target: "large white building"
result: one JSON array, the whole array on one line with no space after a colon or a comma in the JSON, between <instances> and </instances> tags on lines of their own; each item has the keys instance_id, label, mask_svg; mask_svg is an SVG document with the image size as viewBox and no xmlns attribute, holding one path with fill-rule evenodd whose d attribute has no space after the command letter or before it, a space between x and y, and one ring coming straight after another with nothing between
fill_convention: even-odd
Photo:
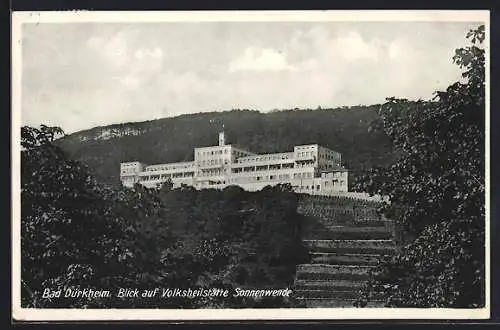
<instances>
[{"instance_id":1,"label":"large white building","mask_svg":"<svg viewBox=\"0 0 500 330\"><path fill-rule=\"evenodd\" d=\"M316 144L294 146L293 151L280 153L266 154L256 154L229 144L225 144L225 135L223 131L219 135L219 144L214 146L194 148L194 161L151 165L147 165L137 161L121 163L120 176L123 186L132 187L136 182L148 187L156 187L169 180L173 183L174 188L184 185L192 186L197 189L212 188L220 189L232 185L239 186L248 191L257 191L269 185L276 185L282 183L290 183L295 192L319 195L333 195L348 192L348 171L341 164L341 154Z\"/></svg>"}]
</instances>

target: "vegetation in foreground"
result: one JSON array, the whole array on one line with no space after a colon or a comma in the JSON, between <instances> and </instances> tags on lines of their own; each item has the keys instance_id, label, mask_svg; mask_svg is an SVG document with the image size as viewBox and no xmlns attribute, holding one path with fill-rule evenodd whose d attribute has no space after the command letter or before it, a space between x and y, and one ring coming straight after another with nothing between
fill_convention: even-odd
<instances>
[{"instance_id":1,"label":"vegetation in foreground","mask_svg":"<svg viewBox=\"0 0 500 330\"><path fill-rule=\"evenodd\" d=\"M471 43L469 47L457 49L453 61L463 69L464 82L456 82L442 92L437 92L434 100L413 102L406 100L391 98L379 109L384 124L378 129L383 129L401 152L400 158L389 167L374 168L359 177L357 186L360 190L388 196L391 203L386 205L384 211L404 227L403 247L399 254L381 262L373 273L374 278L357 304L362 307L372 295L382 292L388 307L437 307L474 308L484 306L485 302L485 65L484 49L480 47L485 38L484 25L466 34Z\"/></svg>"},{"instance_id":2,"label":"vegetation in foreground","mask_svg":"<svg viewBox=\"0 0 500 330\"><path fill-rule=\"evenodd\" d=\"M60 129L43 126L39 129L22 127L22 190L21 194L22 216L21 222L22 246L22 303L23 307L152 308L284 307L292 304L288 299L218 298L213 297L164 299L111 297L94 299L82 298L43 298L44 289L104 289L116 293L122 288L145 290L159 288L202 289L221 288L233 293L235 288L286 288L292 285L296 264L307 257L300 242L300 218L297 212L297 196L286 186L270 187L256 193L246 192L237 187L229 187L222 191L212 190L197 191L188 187L173 190L167 183L161 189L148 189L138 185L132 189L108 187L97 182L79 162L68 159L63 151L52 143Z\"/></svg>"}]
</instances>

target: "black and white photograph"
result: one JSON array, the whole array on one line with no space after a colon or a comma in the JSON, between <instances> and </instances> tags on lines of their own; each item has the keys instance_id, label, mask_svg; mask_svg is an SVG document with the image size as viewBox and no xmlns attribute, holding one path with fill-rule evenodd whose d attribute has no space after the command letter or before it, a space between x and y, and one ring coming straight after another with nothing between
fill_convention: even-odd
<instances>
[{"instance_id":1,"label":"black and white photograph","mask_svg":"<svg viewBox=\"0 0 500 330\"><path fill-rule=\"evenodd\" d=\"M402 319L484 319L490 316L489 193L489 11L388 11L350 11L36 12L14 12L12 19L12 312L17 320L179 320Z\"/></svg>"}]
</instances>

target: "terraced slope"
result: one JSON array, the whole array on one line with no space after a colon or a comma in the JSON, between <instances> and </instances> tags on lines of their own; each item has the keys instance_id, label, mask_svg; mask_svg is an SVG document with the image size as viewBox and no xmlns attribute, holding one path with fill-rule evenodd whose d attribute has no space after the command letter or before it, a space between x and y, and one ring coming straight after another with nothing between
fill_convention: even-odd
<instances>
[{"instance_id":1,"label":"terraced slope","mask_svg":"<svg viewBox=\"0 0 500 330\"><path fill-rule=\"evenodd\" d=\"M306 197L301 202L298 209L306 218L303 241L309 252L310 258L309 263L297 265L294 291L298 305L306 307L352 307L357 296L357 292L366 282L369 278L369 272L381 256L394 253L396 249L394 234L393 222L379 217L376 211L378 203L359 200L338 198L316 197ZM382 301L375 298L367 304L373 307L379 307L383 305Z\"/></svg>"}]
</instances>

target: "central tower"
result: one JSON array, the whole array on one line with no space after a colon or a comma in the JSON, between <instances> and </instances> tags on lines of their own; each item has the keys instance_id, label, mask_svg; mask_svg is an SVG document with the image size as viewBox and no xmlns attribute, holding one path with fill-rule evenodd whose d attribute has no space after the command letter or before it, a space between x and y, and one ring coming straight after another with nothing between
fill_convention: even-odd
<instances>
[{"instance_id":1,"label":"central tower","mask_svg":"<svg viewBox=\"0 0 500 330\"><path fill-rule=\"evenodd\" d=\"M225 135L224 131L220 131L222 132L219 132L219 146L225 146Z\"/></svg>"}]
</instances>

